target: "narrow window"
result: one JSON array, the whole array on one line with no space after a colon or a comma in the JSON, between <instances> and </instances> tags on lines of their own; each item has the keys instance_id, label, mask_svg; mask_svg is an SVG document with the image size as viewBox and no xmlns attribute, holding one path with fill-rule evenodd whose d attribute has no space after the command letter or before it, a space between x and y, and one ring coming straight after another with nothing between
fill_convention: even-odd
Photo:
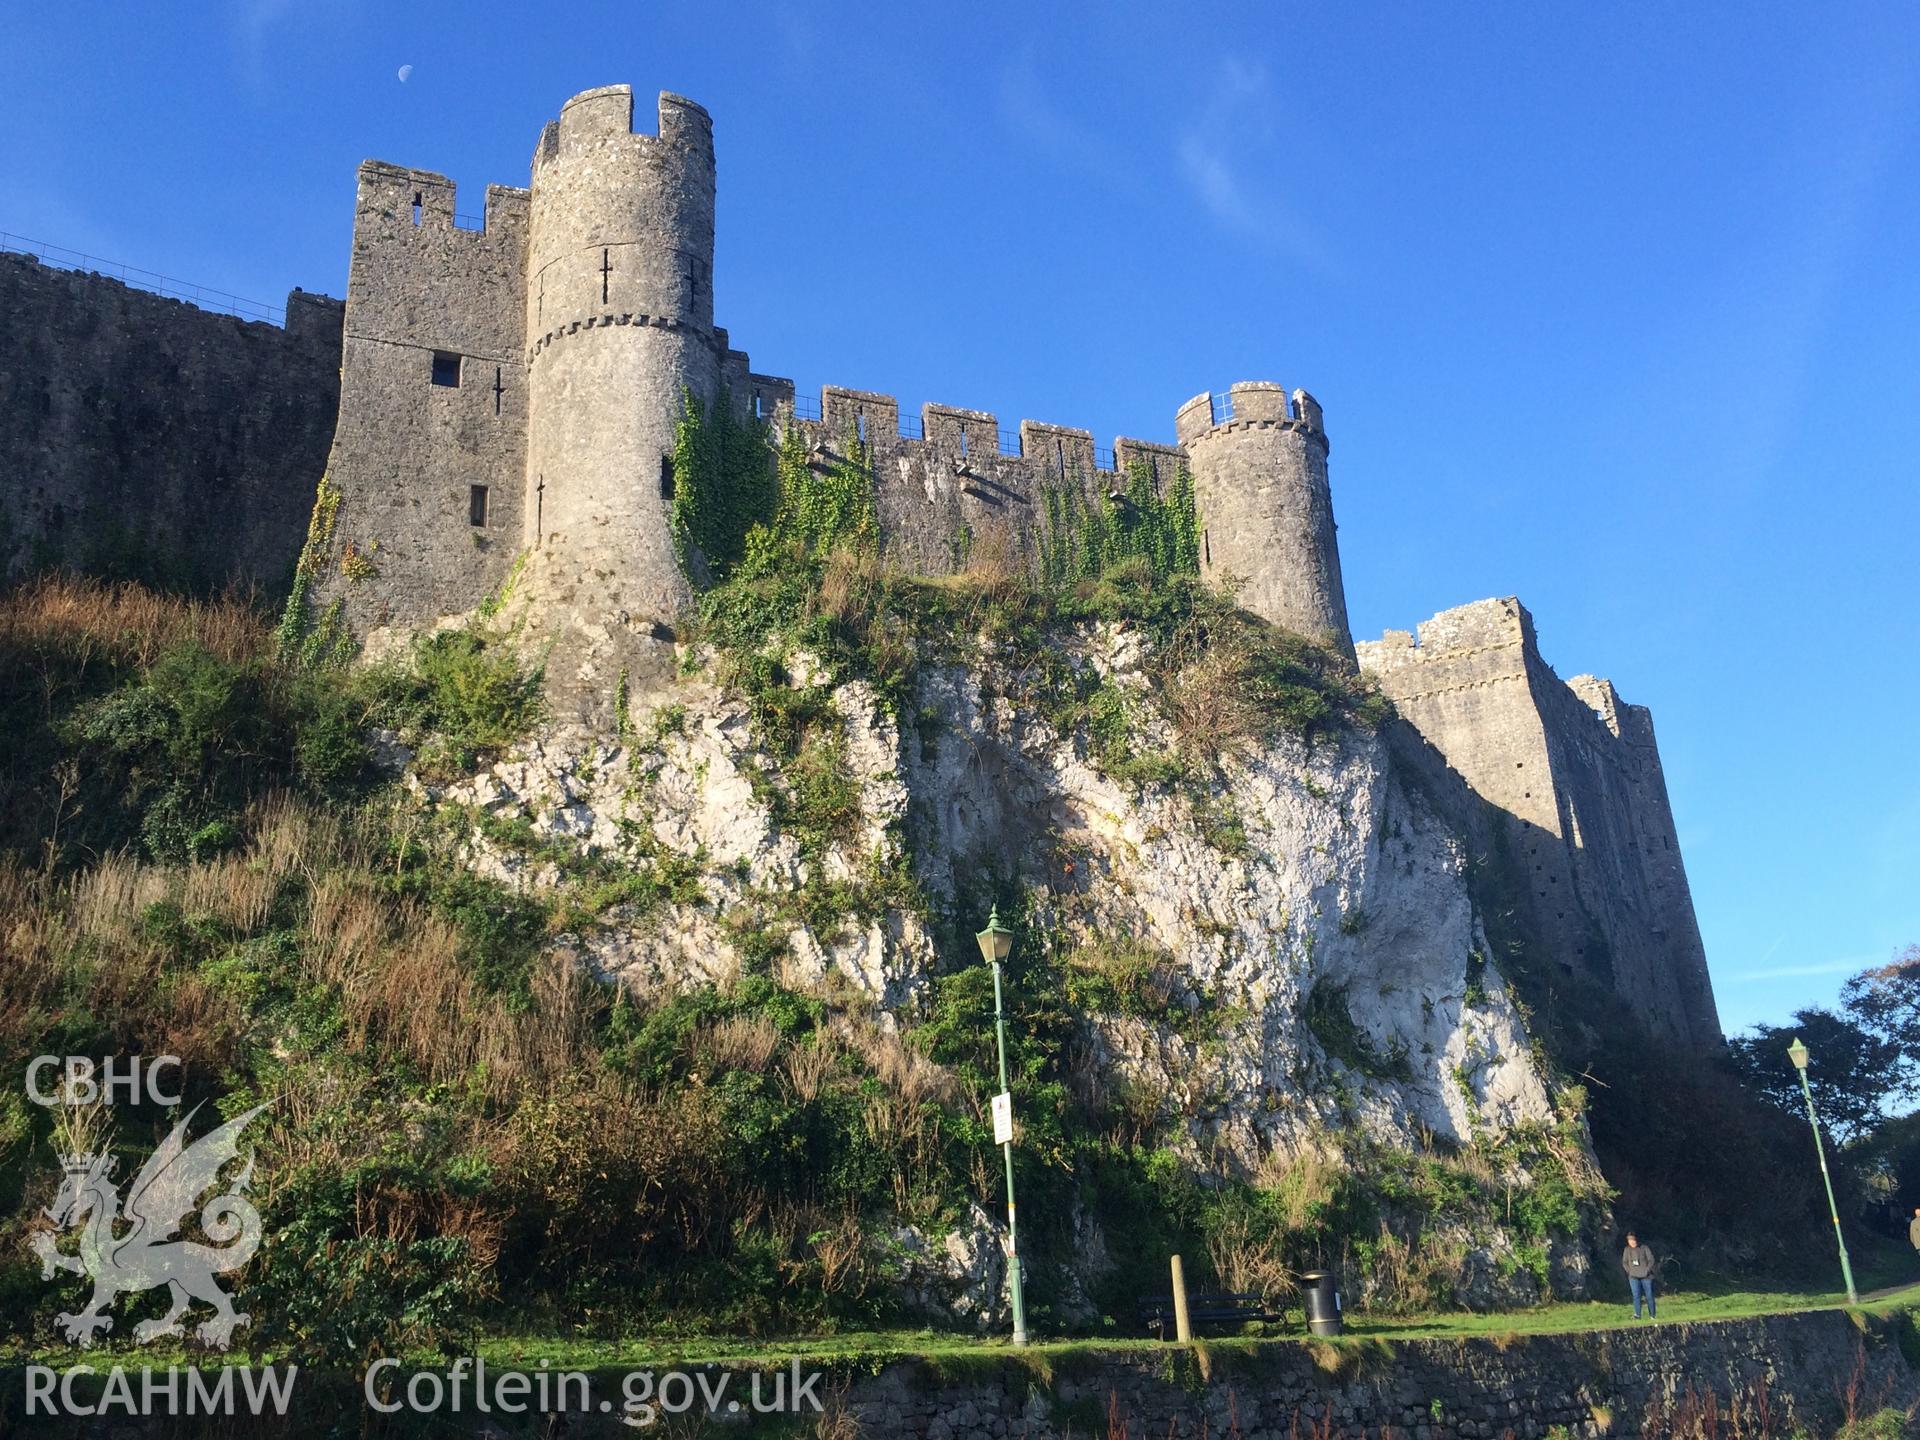
<instances>
[{"instance_id":1,"label":"narrow window","mask_svg":"<svg viewBox=\"0 0 1920 1440\"><path fill-rule=\"evenodd\" d=\"M763 393L757 390L753 394L753 414L756 419L764 418Z\"/></svg>"},{"instance_id":2,"label":"narrow window","mask_svg":"<svg viewBox=\"0 0 1920 1440\"><path fill-rule=\"evenodd\" d=\"M432 356L431 379L434 386L457 387L461 384L461 358L459 354L451 352L435 351Z\"/></svg>"},{"instance_id":3,"label":"narrow window","mask_svg":"<svg viewBox=\"0 0 1920 1440\"><path fill-rule=\"evenodd\" d=\"M662 455L659 477L659 492L662 499L672 499L675 492L675 473L673 456L669 455Z\"/></svg>"},{"instance_id":4,"label":"narrow window","mask_svg":"<svg viewBox=\"0 0 1920 1440\"><path fill-rule=\"evenodd\" d=\"M1066 464L1064 454L1064 442L1056 437L1056 455L1060 474L1063 478L1066 474Z\"/></svg>"},{"instance_id":5,"label":"narrow window","mask_svg":"<svg viewBox=\"0 0 1920 1440\"><path fill-rule=\"evenodd\" d=\"M488 520L488 486L473 483L469 488L469 522L472 527L485 527Z\"/></svg>"},{"instance_id":6,"label":"narrow window","mask_svg":"<svg viewBox=\"0 0 1920 1440\"><path fill-rule=\"evenodd\" d=\"M959 429L959 444L960 454L963 459L968 456L968 440L965 426L963 423Z\"/></svg>"},{"instance_id":7,"label":"narrow window","mask_svg":"<svg viewBox=\"0 0 1920 1440\"><path fill-rule=\"evenodd\" d=\"M502 367L496 365L496 373L493 391L496 415L500 415L504 387L502 377Z\"/></svg>"},{"instance_id":8,"label":"narrow window","mask_svg":"<svg viewBox=\"0 0 1920 1440\"><path fill-rule=\"evenodd\" d=\"M1209 567L1211 566L1210 542L1210 530L1203 530L1202 538L1203 558L1203 563Z\"/></svg>"},{"instance_id":9,"label":"narrow window","mask_svg":"<svg viewBox=\"0 0 1920 1440\"><path fill-rule=\"evenodd\" d=\"M857 438L861 444L865 445L867 441L867 419L863 411L859 411L856 418Z\"/></svg>"},{"instance_id":10,"label":"narrow window","mask_svg":"<svg viewBox=\"0 0 1920 1440\"><path fill-rule=\"evenodd\" d=\"M602 264L600 268L602 279L602 304L608 303L609 298L609 291L611 267L610 260L610 250L603 247Z\"/></svg>"},{"instance_id":11,"label":"narrow window","mask_svg":"<svg viewBox=\"0 0 1920 1440\"><path fill-rule=\"evenodd\" d=\"M423 209L422 192L416 191L413 198L412 207L412 221L417 227L421 222Z\"/></svg>"}]
</instances>

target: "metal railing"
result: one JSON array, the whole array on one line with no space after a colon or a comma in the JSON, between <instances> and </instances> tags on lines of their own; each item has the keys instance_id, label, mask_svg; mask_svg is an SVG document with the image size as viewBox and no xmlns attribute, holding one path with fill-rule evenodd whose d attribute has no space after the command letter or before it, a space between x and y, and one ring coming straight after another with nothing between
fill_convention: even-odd
<instances>
[{"instance_id":1,"label":"metal railing","mask_svg":"<svg viewBox=\"0 0 1920 1440\"><path fill-rule=\"evenodd\" d=\"M485 228L485 215L474 215L455 212L452 215L452 223L457 228L482 232Z\"/></svg>"},{"instance_id":2,"label":"metal railing","mask_svg":"<svg viewBox=\"0 0 1920 1440\"><path fill-rule=\"evenodd\" d=\"M1210 392L1210 424L1222 424L1235 418L1235 402L1231 391ZM1289 419L1299 419L1291 394L1281 391L1282 413Z\"/></svg>"},{"instance_id":3,"label":"metal railing","mask_svg":"<svg viewBox=\"0 0 1920 1440\"><path fill-rule=\"evenodd\" d=\"M194 304L201 309L234 315L239 318L285 325L285 309L237 296L231 293L0 230L0 251L27 255L50 267L114 278L131 287Z\"/></svg>"}]
</instances>

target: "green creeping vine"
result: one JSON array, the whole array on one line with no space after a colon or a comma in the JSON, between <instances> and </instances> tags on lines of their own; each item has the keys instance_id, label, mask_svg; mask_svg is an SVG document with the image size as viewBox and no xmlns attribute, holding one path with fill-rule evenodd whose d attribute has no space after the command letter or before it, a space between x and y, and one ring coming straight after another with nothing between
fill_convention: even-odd
<instances>
[{"instance_id":1,"label":"green creeping vine","mask_svg":"<svg viewBox=\"0 0 1920 1440\"><path fill-rule=\"evenodd\" d=\"M292 584L275 633L275 655L283 663L309 663L332 653L344 637L341 619L342 604L336 599L315 625L310 607L312 585L329 565L342 493L325 473L317 485L307 536L295 567Z\"/></svg>"},{"instance_id":2,"label":"green creeping vine","mask_svg":"<svg viewBox=\"0 0 1920 1440\"><path fill-rule=\"evenodd\" d=\"M823 557L843 543L860 547L877 544L878 531L873 479L867 447L851 430L841 441L837 453L816 455L796 429L790 427L780 446L776 466L780 502L768 537L787 548L797 543L814 556Z\"/></svg>"},{"instance_id":3,"label":"green creeping vine","mask_svg":"<svg viewBox=\"0 0 1920 1440\"><path fill-rule=\"evenodd\" d=\"M1124 491L1103 501L1090 503L1080 485L1066 482L1043 491L1045 522L1040 541L1042 578L1051 589L1069 588L1082 581L1096 579L1114 564L1138 557L1146 560L1154 573L1163 578L1199 574L1198 527L1192 478L1184 466L1163 495L1151 468L1141 460L1128 465Z\"/></svg>"},{"instance_id":4,"label":"green creeping vine","mask_svg":"<svg viewBox=\"0 0 1920 1440\"><path fill-rule=\"evenodd\" d=\"M780 494L771 462L769 436L763 420L737 417L728 392L723 388L711 406L704 406L690 390L683 390L682 414L677 425L672 465L673 486L669 522L681 567L702 588L724 578L744 558L750 530L772 519Z\"/></svg>"}]
</instances>

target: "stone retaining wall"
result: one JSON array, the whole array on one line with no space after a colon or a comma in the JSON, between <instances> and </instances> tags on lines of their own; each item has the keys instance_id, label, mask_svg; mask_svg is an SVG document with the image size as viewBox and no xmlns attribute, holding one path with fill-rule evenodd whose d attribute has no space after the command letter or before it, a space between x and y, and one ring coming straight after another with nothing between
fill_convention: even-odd
<instances>
[{"instance_id":1,"label":"stone retaining wall","mask_svg":"<svg viewBox=\"0 0 1920 1440\"><path fill-rule=\"evenodd\" d=\"M919 1362L894 1365L847 1391L844 1408L864 1436L909 1436L937 1440L1003 1440L1007 1437L1236 1437L1240 1440L1360 1440L1586 1436L1742 1435L1747 1437L1832 1436L1847 1414L1920 1406L1920 1386L1886 1325L1861 1328L1843 1311L1826 1311L1699 1324L1670 1324L1568 1335L1384 1342L1288 1343L1113 1351L1050 1358L1051 1378L1010 1357L988 1373L956 1379ZM1718 1417L1712 1429L1693 1423L1709 1409Z\"/></svg>"}]
</instances>

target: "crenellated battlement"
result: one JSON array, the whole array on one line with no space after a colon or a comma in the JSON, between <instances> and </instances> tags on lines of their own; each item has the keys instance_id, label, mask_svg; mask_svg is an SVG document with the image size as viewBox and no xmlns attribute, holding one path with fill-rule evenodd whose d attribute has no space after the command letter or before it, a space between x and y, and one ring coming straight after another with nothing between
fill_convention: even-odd
<instances>
[{"instance_id":1,"label":"crenellated battlement","mask_svg":"<svg viewBox=\"0 0 1920 1440\"><path fill-rule=\"evenodd\" d=\"M1203 392L1183 404L1176 413L1176 436L1183 446L1206 437L1253 429L1296 430L1316 436L1324 447L1327 443L1322 408L1306 391L1297 389L1289 393L1285 387L1271 382L1236 382L1225 392Z\"/></svg>"},{"instance_id":2,"label":"crenellated battlement","mask_svg":"<svg viewBox=\"0 0 1920 1440\"><path fill-rule=\"evenodd\" d=\"M549 163L617 144L676 152L711 168L713 157L712 119L704 107L685 97L663 91L657 99L656 133L635 132L633 87L623 84L595 88L576 95L564 103L559 117L544 128L534 154L532 168L536 176Z\"/></svg>"},{"instance_id":3,"label":"crenellated battlement","mask_svg":"<svg viewBox=\"0 0 1920 1440\"><path fill-rule=\"evenodd\" d=\"M919 415L903 417L895 395L824 385L817 401L795 394L792 380L755 376L757 414L787 417L800 424L818 426L824 436L835 440L851 432L868 444L890 448L925 444L941 455L966 459L996 458L1031 463L1036 476L1064 477L1124 471L1135 462L1145 463L1161 481L1170 481L1187 462L1179 445L1118 436L1109 448L1095 445L1091 430L1023 419L1012 429L1001 426L996 413L931 402L922 405Z\"/></svg>"},{"instance_id":4,"label":"crenellated battlement","mask_svg":"<svg viewBox=\"0 0 1920 1440\"><path fill-rule=\"evenodd\" d=\"M434 236L477 237L524 246L530 212L530 190L489 183L479 226L457 209L457 184L443 174L368 159L358 169L359 196L355 232L372 231L393 235L417 234Z\"/></svg>"}]
</instances>

